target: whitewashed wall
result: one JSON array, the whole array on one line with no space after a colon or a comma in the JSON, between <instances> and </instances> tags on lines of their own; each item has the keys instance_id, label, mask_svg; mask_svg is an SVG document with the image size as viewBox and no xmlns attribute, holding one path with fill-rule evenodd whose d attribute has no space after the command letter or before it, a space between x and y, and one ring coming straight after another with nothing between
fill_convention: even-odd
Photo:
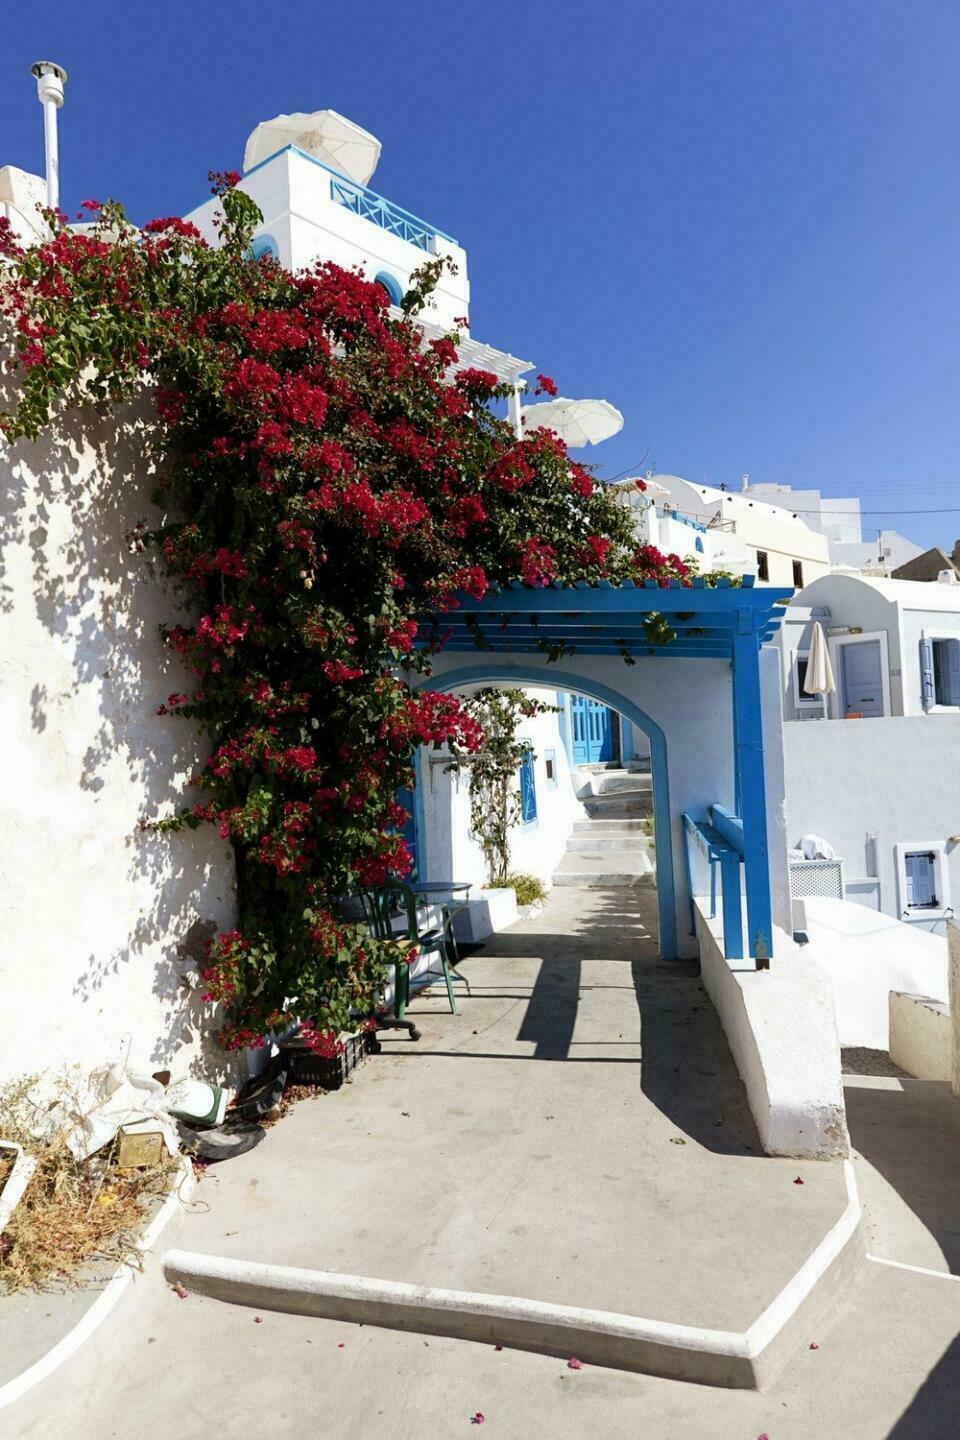
<instances>
[{"instance_id":1,"label":"whitewashed wall","mask_svg":"<svg viewBox=\"0 0 960 1440\"><path fill-rule=\"evenodd\" d=\"M584 813L575 793L574 779L560 735L559 716L550 712L523 721L517 733L533 743L537 817L533 823L513 827L510 838L511 871L535 876L548 885L563 853L574 820ZM487 883L487 869L480 846L470 833L469 773L447 773L443 752L423 748L421 757L424 874L427 879L453 879L481 886ZM547 782L545 761L547 750L555 757L557 784L551 788ZM557 692L529 688L528 693L545 704L557 705Z\"/></svg>"},{"instance_id":2,"label":"whitewashed wall","mask_svg":"<svg viewBox=\"0 0 960 1440\"><path fill-rule=\"evenodd\" d=\"M899 916L895 847L899 844L922 845L960 834L960 715L934 714L783 726L783 742L788 843L795 844L802 834L812 832L824 837L844 860L848 886L870 876L879 881L879 908L888 915ZM947 845L946 855L954 904L960 910L960 844ZM916 917L910 921L944 935L944 921L931 924Z\"/></svg>"},{"instance_id":3,"label":"whitewashed wall","mask_svg":"<svg viewBox=\"0 0 960 1440\"><path fill-rule=\"evenodd\" d=\"M145 557L132 555L124 537L140 519L156 525L145 427L127 410L119 424L88 411L59 420L54 438L1 450L0 599L0 980L3 1020L0 1081L21 1073L77 1062L87 1066L113 1058L125 1033L132 1035L132 1060L148 1067L209 1074L223 1064L223 1055L202 1053L198 1006L180 980L194 963L204 925L229 925L235 911L231 852L208 828L164 838L138 832L140 821L173 813L182 804L182 783L194 772L203 747L190 723L154 714L170 692L189 688L189 678L162 645L158 626L185 618Z\"/></svg>"},{"instance_id":4,"label":"whitewashed wall","mask_svg":"<svg viewBox=\"0 0 960 1440\"><path fill-rule=\"evenodd\" d=\"M295 151L285 150L242 179L240 187L255 200L264 218L254 237L269 235L277 244L280 263L294 272L320 261L332 261L348 269L360 264L371 280L382 269L392 274L406 290L412 273L431 257L417 246L337 203L331 193L331 172ZM424 315L449 327L456 317L468 315L470 294L466 252L460 246L437 235L431 239L432 254L449 257L457 270L445 269L426 308ZM219 200L209 200L187 215L211 244L218 240L213 217L220 208Z\"/></svg>"}]
</instances>

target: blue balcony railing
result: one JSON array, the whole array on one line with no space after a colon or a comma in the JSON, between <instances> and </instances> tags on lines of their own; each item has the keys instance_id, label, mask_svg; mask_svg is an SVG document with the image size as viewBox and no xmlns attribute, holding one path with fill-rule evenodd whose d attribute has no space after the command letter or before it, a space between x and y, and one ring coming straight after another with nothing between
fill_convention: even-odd
<instances>
[{"instance_id":1,"label":"blue balcony railing","mask_svg":"<svg viewBox=\"0 0 960 1440\"><path fill-rule=\"evenodd\" d=\"M432 239L437 237L457 245L454 238L367 188L346 178L319 159L295 145L288 145L258 163L245 173L245 179L289 150L323 170L330 176L332 200L336 203L428 253L432 251Z\"/></svg>"},{"instance_id":2,"label":"blue balcony railing","mask_svg":"<svg viewBox=\"0 0 960 1440\"><path fill-rule=\"evenodd\" d=\"M364 187L350 181L331 176L331 196L333 200L359 216L427 252L432 252L432 239L437 236L450 240L449 236Z\"/></svg>"}]
</instances>

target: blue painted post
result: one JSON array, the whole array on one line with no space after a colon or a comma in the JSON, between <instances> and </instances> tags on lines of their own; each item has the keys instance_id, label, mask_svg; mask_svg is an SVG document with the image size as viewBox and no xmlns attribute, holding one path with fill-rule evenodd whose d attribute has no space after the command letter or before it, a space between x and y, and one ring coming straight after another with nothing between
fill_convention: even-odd
<instances>
[{"instance_id":1,"label":"blue painted post","mask_svg":"<svg viewBox=\"0 0 960 1440\"><path fill-rule=\"evenodd\" d=\"M696 934L694 893L693 888L691 848L691 843L697 841L697 837L693 822L688 814L682 816L683 827L685 872L687 888L690 935ZM711 862L711 876L713 872L713 866Z\"/></svg>"},{"instance_id":2,"label":"blue painted post","mask_svg":"<svg viewBox=\"0 0 960 1440\"><path fill-rule=\"evenodd\" d=\"M729 959L743 959L744 947L742 923L742 907L740 883L740 857L734 852L726 849L720 858L721 876L722 918L725 957Z\"/></svg>"},{"instance_id":3,"label":"blue painted post","mask_svg":"<svg viewBox=\"0 0 960 1440\"><path fill-rule=\"evenodd\" d=\"M770 891L758 637L756 633L754 612L745 607L738 610L734 644L733 688L736 719L736 756L741 785L741 816L744 832L744 858L748 932L748 953L757 959L757 969L767 969L772 949L772 917Z\"/></svg>"}]
</instances>

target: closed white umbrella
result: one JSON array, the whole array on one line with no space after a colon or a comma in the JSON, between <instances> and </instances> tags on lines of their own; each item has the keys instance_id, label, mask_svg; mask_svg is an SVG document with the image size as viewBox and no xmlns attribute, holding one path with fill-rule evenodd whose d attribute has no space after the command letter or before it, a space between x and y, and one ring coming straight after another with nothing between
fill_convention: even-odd
<instances>
[{"instance_id":1,"label":"closed white umbrella","mask_svg":"<svg viewBox=\"0 0 960 1440\"><path fill-rule=\"evenodd\" d=\"M282 114L257 126L247 140L243 162L245 172L289 145L294 145L360 185L366 185L376 169L381 150L381 142L374 136L334 110L327 109L308 113Z\"/></svg>"},{"instance_id":2,"label":"closed white umbrella","mask_svg":"<svg viewBox=\"0 0 960 1440\"><path fill-rule=\"evenodd\" d=\"M606 400L558 398L523 408L522 415L527 433L538 428L554 430L569 448L578 448L599 443L620 431L624 422L622 414Z\"/></svg>"},{"instance_id":3,"label":"closed white umbrella","mask_svg":"<svg viewBox=\"0 0 960 1440\"><path fill-rule=\"evenodd\" d=\"M808 694L820 694L823 699L825 718L827 714L827 695L836 691L835 679L825 634L819 622L814 622L803 687L804 692Z\"/></svg>"}]
</instances>

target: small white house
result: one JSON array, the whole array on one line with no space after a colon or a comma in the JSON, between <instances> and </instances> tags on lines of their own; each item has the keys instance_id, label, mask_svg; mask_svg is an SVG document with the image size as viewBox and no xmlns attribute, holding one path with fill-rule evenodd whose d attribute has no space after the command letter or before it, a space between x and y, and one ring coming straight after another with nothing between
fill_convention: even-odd
<instances>
[{"instance_id":1,"label":"small white house","mask_svg":"<svg viewBox=\"0 0 960 1440\"><path fill-rule=\"evenodd\" d=\"M837 688L828 698L827 713L830 718L873 718L905 715L960 714L960 585L903 581L836 573L810 583L790 602L778 638L783 657L784 720L818 719L824 715L823 700L803 691L813 625L819 621L827 637Z\"/></svg>"}]
</instances>

